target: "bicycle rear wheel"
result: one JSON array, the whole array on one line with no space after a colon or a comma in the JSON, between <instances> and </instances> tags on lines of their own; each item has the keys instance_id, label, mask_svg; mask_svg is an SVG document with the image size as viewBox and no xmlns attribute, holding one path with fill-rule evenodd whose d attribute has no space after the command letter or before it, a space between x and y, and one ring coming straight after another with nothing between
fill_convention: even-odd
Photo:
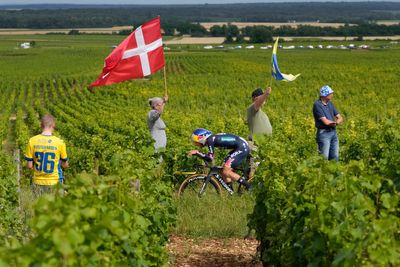
<instances>
[{"instance_id":1,"label":"bicycle rear wheel","mask_svg":"<svg viewBox=\"0 0 400 267\"><path fill-rule=\"evenodd\" d=\"M182 183L178 191L178 194L180 197L185 196L198 196L200 191L202 188L206 178L206 175L194 175L185 179ZM203 194L202 197L212 195L217 196L221 194L221 188L217 180L212 176L208 184L206 189Z\"/></svg>"}]
</instances>

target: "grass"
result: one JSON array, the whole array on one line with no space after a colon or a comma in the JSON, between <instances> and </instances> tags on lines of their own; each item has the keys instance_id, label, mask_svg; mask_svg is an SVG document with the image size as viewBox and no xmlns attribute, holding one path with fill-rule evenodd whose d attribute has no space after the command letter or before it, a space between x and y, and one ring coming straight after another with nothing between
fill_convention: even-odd
<instances>
[{"instance_id":1,"label":"grass","mask_svg":"<svg viewBox=\"0 0 400 267\"><path fill-rule=\"evenodd\" d=\"M173 232L175 234L183 235L196 238L219 237L237 237L242 238L247 235L248 231L247 224L247 214L251 213L255 201L253 195L246 194L241 196L209 196L201 198L194 196L175 198L178 213L177 218L177 225Z\"/></svg>"}]
</instances>

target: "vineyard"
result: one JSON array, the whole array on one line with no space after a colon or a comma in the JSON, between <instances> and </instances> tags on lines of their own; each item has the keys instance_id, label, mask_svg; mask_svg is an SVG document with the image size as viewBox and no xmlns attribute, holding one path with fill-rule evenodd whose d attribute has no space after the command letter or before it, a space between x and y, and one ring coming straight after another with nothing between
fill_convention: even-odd
<instances>
[{"instance_id":1,"label":"vineyard","mask_svg":"<svg viewBox=\"0 0 400 267\"><path fill-rule=\"evenodd\" d=\"M160 165L158 155L154 155L152 141L146 125L149 97L164 95L164 83L161 72L147 79L131 81L106 87L87 88L100 72L104 60L121 36L84 36L34 36L35 48L27 50L15 49L16 45L24 40L23 36L4 37L0 42L0 137L3 143L0 158L0 266L167 266L169 261L166 245L177 216L175 192L180 180L173 175L176 170L190 169L195 160L187 158L186 153L192 146L188 138L194 128L205 127L215 132L227 132L247 137L246 108L250 103L250 93L254 88L268 85L270 81L270 51L254 50L249 51L231 50L202 51L193 46L175 47L165 53L169 99L163 116L167 129L168 144ZM268 265L396 266L400 264L400 115L399 100L400 46L392 46L388 49L372 49L368 51L342 50L314 50L278 51L282 72L303 73L296 81L289 83L273 82L271 96L264 109L269 116L273 127L273 136L259 139L258 156L261 162L257 170L254 209L246 221L260 242L262 260ZM56 134L66 141L70 167L65 171L67 195L45 196L34 202L30 194L29 179L32 174L24 167L19 182L15 160L15 150L22 160L29 137L40 133L39 118L46 113L52 113L57 119ZM338 130L340 145L340 163L326 162L317 155L314 124L311 108L318 95L318 88L328 83L335 91L333 102L346 120Z\"/></svg>"}]
</instances>

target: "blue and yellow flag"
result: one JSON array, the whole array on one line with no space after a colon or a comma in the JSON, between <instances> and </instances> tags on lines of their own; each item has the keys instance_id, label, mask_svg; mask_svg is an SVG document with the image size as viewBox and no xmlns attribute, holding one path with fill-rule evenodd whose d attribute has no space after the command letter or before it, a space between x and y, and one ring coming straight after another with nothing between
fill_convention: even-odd
<instances>
[{"instance_id":1,"label":"blue and yellow flag","mask_svg":"<svg viewBox=\"0 0 400 267\"><path fill-rule=\"evenodd\" d=\"M277 59L277 53L278 43L279 37L278 37L275 42L273 49L272 56L272 76L275 77L276 80L281 80L289 82L290 81L294 81L300 74L295 75L289 74L284 74L280 72Z\"/></svg>"}]
</instances>

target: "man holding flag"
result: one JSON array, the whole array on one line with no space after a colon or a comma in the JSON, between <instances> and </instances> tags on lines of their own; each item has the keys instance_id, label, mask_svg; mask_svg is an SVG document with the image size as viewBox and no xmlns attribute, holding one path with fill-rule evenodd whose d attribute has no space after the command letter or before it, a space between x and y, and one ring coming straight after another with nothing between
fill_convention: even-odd
<instances>
[{"instance_id":1,"label":"man holding flag","mask_svg":"<svg viewBox=\"0 0 400 267\"><path fill-rule=\"evenodd\" d=\"M268 117L261 109L262 106L268 98L271 92L271 87L267 87L264 91L260 88L258 88L252 93L252 97L253 103L248 107L247 112L247 121L250 132L249 139L251 142L254 134L272 134L272 127ZM272 84L272 79L274 78L279 81L283 80L288 82L293 81L301 74L294 75L290 74L283 74L280 70L278 64L277 53L279 37L278 37L275 42L273 49L271 60L271 77L270 84Z\"/></svg>"},{"instance_id":2,"label":"man holding flag","mask_svg":"<svg viewBox=\"0 0 400 267\"><path fill-rule=\"evenodd\" d=\"M261 108L265 102L268 98L271 92L271 87L267 87L264 91L260 88L258 88L252 92L252 103L247 109L247 122L250 133L249 138L248 136L249 141L253 141L253 134L265 134L269 135L272 134L272 127L269 119L267 115Z\"/></svg>"},{"instance_id":3,"label":"man holding flag","mask_svg":"<svg viewBox=\"0 0 400 267\"><path fill-rule=\"evenodd\" d=\"M267 115L261 108L265 102L268 98L271 92L271 87L267 87L264 91L260 88L255 89L252 93L251 98L252 96L252 103L247 109L247 123L250 133L248 137L248 142L250 150L254 151L258 150L254 142L254 135L272 135L272 127L269 119ZM250 172L252 176L254 174L257 163L254 162L254 158L250 156Z\"/></svg>"},{"instance_id":4,"label":"man holding flag","mask_svg":"<svg viewBox=\"0 0 400 267\"><path fill-rule=\"evenodd\" d=\"M161 148L165 148L166 144L165 124L161 118L164 106L168 99L166 83L165 68L165 63L162 43L162 39L160 25L160 16L140 26L134 31L119 45L111 53L105 60L102 72L96 81L91 84L90 87L108 85L133 79L142 78L154 73L164 67L165 98L152 98L149 102L152 109L148 114L147 123L152 137L155 141L155 148L157 152Z\"/></svg>"}]
</instances>

